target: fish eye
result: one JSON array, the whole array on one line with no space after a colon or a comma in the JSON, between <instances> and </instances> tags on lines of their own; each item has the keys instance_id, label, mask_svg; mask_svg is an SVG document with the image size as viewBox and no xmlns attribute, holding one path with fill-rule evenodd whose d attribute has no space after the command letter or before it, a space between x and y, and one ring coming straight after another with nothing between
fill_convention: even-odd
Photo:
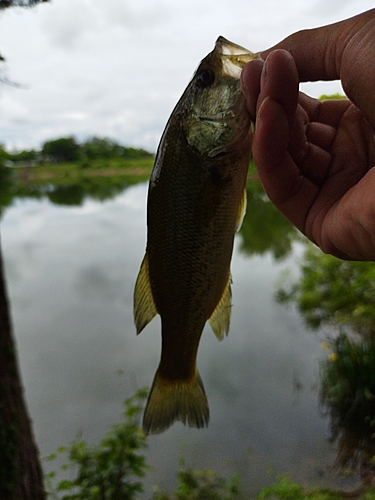
<instances>
[{"instance_id":1,"label":"fish eye","mask_svg":"<svg viewBox=\"0 0 375 500\"><path fill-rule=\"evenodd\" d=\"M196 77L196 83L197 87L202 89L208 87L213 83L215 79L215 75L213 71L209 69L206 69L199 72Z\"/></svg>"}]
</instances>

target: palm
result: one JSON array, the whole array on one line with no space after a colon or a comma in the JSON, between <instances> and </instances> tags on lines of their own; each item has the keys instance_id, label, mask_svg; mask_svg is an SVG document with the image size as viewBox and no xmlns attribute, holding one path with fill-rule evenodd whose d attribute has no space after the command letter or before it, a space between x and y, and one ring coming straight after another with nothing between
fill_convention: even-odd
<instances>
[{"instance_id":1,"label":"palm","mask_svg":"<svg viewBox=\"0 0 375 500\"><path fill-rule=\"evenodd\" d=\"M268 59L266 71L261 61L252 61L244 71L243 85L250 114L256 118L256 129L253 145L253 156L263 185L271 201L291 222L324 251L346 259L375 259L375 168L375 145L374 134L361 112L349 99L318 101L298 92L299 76L292 56L284 51L275 51Z\"/></svg>"},{"instance_id":2,"label":"palm","mask_svg":"<svg viewBox=\"0 0 375 500\"><path fill-rule=\"evenodd\" d=\"M373 174L370 170L375 163L374 152L374 135L357 108L347 100L333 101L317 101L301 96L300 101L299 122L298 126L305 130L304 143L292 145L290 153L302 175L311 182L311 192L315 195L306 209L304 226L299 228L324 250L341 257L354 257L359 258L364 249L360 248L359 241L363 241L363 234L359 240L359 231L366 232L366 228L352 222L358 211L363 212L366 201L370 201L370 209L374 199L370 192ZM370 237L367 233L365 241Z\"/></svg>"}]
</instances>

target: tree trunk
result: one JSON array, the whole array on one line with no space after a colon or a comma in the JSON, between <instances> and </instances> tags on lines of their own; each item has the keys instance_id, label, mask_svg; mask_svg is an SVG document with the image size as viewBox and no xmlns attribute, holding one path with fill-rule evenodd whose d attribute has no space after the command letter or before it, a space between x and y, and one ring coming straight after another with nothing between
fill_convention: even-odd
<instances>
[{"instance_id":1,"label":"tree trunk","mask_svg":"<svg viewBox=\"0 0 375 500\"><path fill-rule=\"evenodd\" d=\"M42 500L46 498L43 485L43 476L38 455L38 451L33 436L30 421L25 403L18 364L15 342L12 333L9 308L4 277L2 257L0 247L0 500Z\"/></svg>"}]
</instances>

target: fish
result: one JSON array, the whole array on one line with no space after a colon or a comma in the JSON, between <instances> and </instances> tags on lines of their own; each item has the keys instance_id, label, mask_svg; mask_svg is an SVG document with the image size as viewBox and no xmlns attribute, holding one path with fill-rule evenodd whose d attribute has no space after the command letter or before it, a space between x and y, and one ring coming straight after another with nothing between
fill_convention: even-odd
<instances>
[{"instance_id":1,"label":"fish","mask_svg":"<svg viewBox=\"0 0 375 500\"><path fill-rule=\"evenodd\" d=\"M221 36L217 40L214 49L202 60L182 96L173 110L160 140L148 188L147 215L147 239L146 250L136 282L134 294L134 318L138 335L158 313L161 318L162 342L161 357L143 414L143 429L146 434L162 433L176 421L198 428L207 427L209 420L209 406L204 386L196 365L196 359L201 336L207 320L219 341L229 332L231 308L231 277L230 266L235 234L241 224L246 208L246 180L251 151L252 127L240 84L241 71L245 64L259 56Z\"/></svg>"}]
</instances>

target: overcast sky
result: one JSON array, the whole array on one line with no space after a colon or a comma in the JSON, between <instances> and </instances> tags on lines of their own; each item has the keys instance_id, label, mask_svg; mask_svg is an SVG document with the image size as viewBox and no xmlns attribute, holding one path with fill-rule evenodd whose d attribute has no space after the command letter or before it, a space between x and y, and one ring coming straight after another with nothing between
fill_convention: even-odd
<instances>
[{"instance_id":1,"label":"overcast sky","mask_svg":"<svg viewBox=\"0 0 375 500\"><path fill-rule=\"evenodd\" d=\"M45 140L72 135L80 141L94 135L112 138L125 145L140 147L155 151L161 134L170 113L202 58L213 49L216 38L221 35L253 51L265 49L294 31L319 26L347 18L374 7L372 0L207 0L52 0L50 4L44 4L32 9L13 8L0 13L0 54L7 58L3 70L9 79L20 84L22 88L14 88L4 85L0 87L0 141L8 148L38 148ZM342 90L338 82L306 85L303 90L314 96Z\"/></svg>"}]
</instances>

